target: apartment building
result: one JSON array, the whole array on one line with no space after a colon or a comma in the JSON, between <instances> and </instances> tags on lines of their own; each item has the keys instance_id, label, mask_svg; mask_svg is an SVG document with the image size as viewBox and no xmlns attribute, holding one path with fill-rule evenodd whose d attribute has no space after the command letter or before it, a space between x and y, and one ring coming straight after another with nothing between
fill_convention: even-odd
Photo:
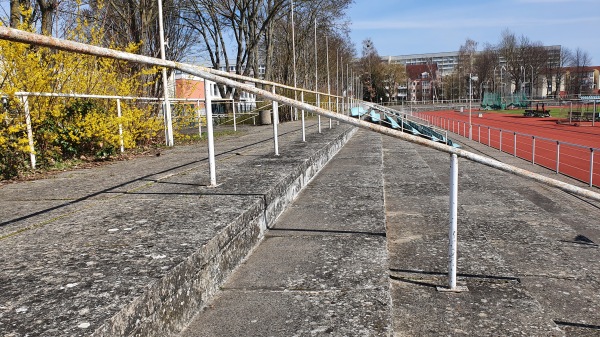
<instances>
[{"instance_id":1,"label":"apartment building","mask_svg":"<svg viewBox=\"0 0 600 337\"><path fill-rule=\"evenodd\" d=\"M382 57L382 61L394 64L402 64L406 66L409 79L406 84L398 84L396 99L401 100L416 101L436 99L436 82L443 81L443 77L451 74L458 68L459 60L459 51L448 52L386 56ZM578 68L568 67L563 69L564 75L559 88L555 76L541 73L534 81L535 85L532 89L528 80L523 89L530 95L541 98L552 97L558 94L562 96L577 94L598 94L600 89L599 76L600 66ZM560 64L561 45L544 46L549 55L549 65L554 68ZM504 59L500 58L498 66L499 68L505 65ZM512 83L506 90L514 91L516 89Z\"/></svg>"}]
</instances>

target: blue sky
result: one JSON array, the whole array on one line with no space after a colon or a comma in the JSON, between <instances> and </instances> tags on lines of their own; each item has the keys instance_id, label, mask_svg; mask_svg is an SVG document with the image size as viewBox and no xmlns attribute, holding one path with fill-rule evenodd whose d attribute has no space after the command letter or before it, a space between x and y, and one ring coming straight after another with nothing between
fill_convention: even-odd
<instances>
[{"instance_id":1,"label":"blue sky","mask_svg":"<svg viewBox=\"0 0 600 337\"><path fill-rule=\"evenodd\" d=\"M590 55L593 65L600 65L600 0L430 0L355 0L348 13L352 22L350 36L359 54L362 49L362 41L370 37L381 56L456 51L469 38L479 43L478 49L485 43L496 44L500 41L502 31L508 29L518 36L524 35L532 41L538 41L546 45L561 45L573 50L579 47Z\"/></svg>"}]
</instances>

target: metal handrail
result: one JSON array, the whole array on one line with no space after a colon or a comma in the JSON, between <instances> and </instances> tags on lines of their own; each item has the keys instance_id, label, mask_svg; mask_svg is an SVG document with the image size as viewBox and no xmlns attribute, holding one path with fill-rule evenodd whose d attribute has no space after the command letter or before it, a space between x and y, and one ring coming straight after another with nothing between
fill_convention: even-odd
<instances>
[{"instance_id":1,"label":"metal handrail","mask_svg":"<svg viewBox=\"0 0 600 337\"><path fill-rule=\"evenodd\" d=\"M457 157L461 157L493 168L555 187L573 194L595 200L600 202L600 193L585 189L538 174L480 155L398 131L387 127L370 123L276 94L276 87L283 87L277 83L264 81L271 86L271 92L221 76L222 72L178 62L170 61L68 41L0 26L0 38L12 41L38 45L74 52L151 65L172 68L201 77L208 81L212 81L223 84L262 96L273 101L273 113L274 117L273 126L274 132L275 154L279 155L278 148L277 130L278 118L278 107L280 103L323 116L351 125L431 148L451 155L450 208L449 252L448 275L450 291L461 291L456 285L457 227L457 195L458 185L457 181L458 167ZM210 98L206 96L207 116L208 121L209 165L211 185L216 185L214 150L214 141L212 137L212 113L210 107ZM253 81L254 79L237 75L235 78L245 81Z\"/></svg>"},{"instance_id":2,"label":"metal handrail","mask_svg":"<svg viewBox=\"0 0 600 337\"><path fill-rule=\"evenodd\" d=\"M496 130L504 132L508 132L512 134L516 134L520 136L533 137L539 140L544 140L556 143L556 142L560 142L560 144L568 145L570 146L577 147L589 150L589 149L600 150L600 147L592 147L563 141L559 141L555 139L547 138L530 134L522 133L514 131L507 129L503 129L486 125L473 123L472 126L475 127L479 127L486 128L492 130ZM455 121L468 124L469 123L458 119L456 119L443 117L439 117L445 119L449 121ZM416 117L422 120L428 120L422 117Z\"/></svg>"},{"instance_id":3,"label":"metal handrail","mask_svg":"<svg viewBox=\"0 0 600 337\"><path fill-rule=\"evenodd\" d=\"M370 123L354 119L350 117L317 107L283 96L220 76L223 72L212 69L130 53L80 43L22 31L7 27L0 26L0 38L11 41L39 45L67 51L157 66L167 67L179 70L219 83L227 85L262 96L269 99L346 123L352 125L395 137L451 154L511 173L538 181L578 195L600 201L600 194L531 172L479 155L451 147ZM274 88L279 87L285 87L280 84L273 82L264 81L264 84L270 85ZM254 80L253 78L236 75L235 78L246 81Z\"/></svg>"}]
</instances>

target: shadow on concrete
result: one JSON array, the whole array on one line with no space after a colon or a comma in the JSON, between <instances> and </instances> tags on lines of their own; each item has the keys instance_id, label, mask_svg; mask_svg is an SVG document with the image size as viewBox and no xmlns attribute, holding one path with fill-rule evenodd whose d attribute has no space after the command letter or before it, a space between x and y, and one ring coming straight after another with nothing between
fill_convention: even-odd
<instances>
[{"instance_id":1,"label":"shadow on concrete","mask_svg":"<svg viewBox=\"0 0 600 337\"><path fill-rule=\"evenodd\" d=\"M374 232L354 231L332 230L305 229L293 228L277 228L271 227L267 229L272 231L291 232L319 233L340 234L363 235L371 236L386 237L386 233Z\"/></svg>"},{"instance_id":2,"label":"shadow on concrete","mask_svg":"<svg viewBox=\"0 0 600 337\"><path fill-rule=\"evenodd\" d=\"M145 175L99 191L91 193L83 197L66 202L62 204L28 214L17 218L2 222L0 222L0 227L15 223L56 210L82 202L103 194L116 193L112 191L135 182L144 181L158 182L160 180L154 179L149 179L149 177L170 172L174 170L182 169L184 167L209 161L207 157L203 159L191 161L177 166L171 167L161 171L149 173ZM259 141L215 154L215 157L217 157L234 153L240 150L268 142L273 141L273 136ZM297 132L300 130L293 130L284 133L280 133L279 136L287 135L288 134ZM196 185L199 186L207 186L205 185ZM119 194L123 194L123 192L119 192Z\"/></svg>"},{"instance_id":3,"label":"shadow on concrete","mask_svg":"<svg viewBox=\"0 0 600 337\"><path fill-rule=\"evenodd\" d=\"M457 273L457 277L471 279L492 280L497 281L512 282L521 283L520 278L516 277L507 276L487 275ZM390 269L390 272L406 274L427 275L439 277L446 277L448 273L444 272L424 271L418 270L392 269ZM392 278L405 278L407 277L394 276Z\"/></svg>"}]
</instances>

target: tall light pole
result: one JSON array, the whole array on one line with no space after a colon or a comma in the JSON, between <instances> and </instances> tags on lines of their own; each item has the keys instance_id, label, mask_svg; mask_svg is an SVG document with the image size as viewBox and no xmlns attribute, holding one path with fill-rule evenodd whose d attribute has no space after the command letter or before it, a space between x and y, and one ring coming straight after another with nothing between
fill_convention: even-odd
<instances>
[{"instance_id":1,"label":"tall light pole","mask_svg":"<svg viewBox=\"0 0 600 337\"><path fill-rule=\"evenodd\" d=\"M530 91L530 99L533 99L533 89L534 79L533 75L534 71L533 66L531 64L529 65L531 68L531 74Z\"/></svg>"},{"instance_id":2,"label":"tall light pole","mask_svg":"<svg viewBox=\"0 0 600 337\"><path fill-rule=\"evenodd\" d=\"M339 52L339 48L337 48L336 53L336 91L335 89L336 97L336 112L338 112L339 114L338 97L340 96L339 93Z\"/></svg>"},{"instance_id":3,"label":"tall light pole","mask_svg":"<svg viewBox=\"0 0 600 337\"><path fill-rule=\"evenodd\" d=\"M162 72L163 85L164 97L164 104L165 108L164 110L166 126L166 146L172 146L174 145L170 102L169 99L168 88L167 69L163 67ZM165 52L164 39L163 16L162 13L162 0L158 0L159 29L160 47L161 58L163 61L166 60Z\"/></svg>"},{"instance_id":4,"label":"tall light pole","mask_svg":"<svg viewBox=\"0 0 600 337\"><path fill-rule=\"evenodd\" d=\"M493 76L493 85L492 85L494 92L498 89L495 88L497 87L496 78L496 72L497 66L494 67Z\"/></svg>"},{"instance_id":5,"label":"tall light pole","mask_svg":"<svg viewBox=\"0 0 600 337\"><path fill-rule=\"evenodd\" d=\"M319 107L320 107L319 97L318 90L318 59L317 38L317 20L315 17L314 24L314 40L315 62L315 105ZM321 116L319 115L317 116L318 120L318 132L321 133Z\"/></svg>"},{"instance_id":6,"label":"tall light pole","mask_svg":"<svg viewBox=\"0 0 600 337\"><path fill-rule=\"evenodd\" d=\"M315 18L314 23L314 46L315 66L315 96L317 91L318 93L318 63L317 44L317 21ZM315 98L316 100L316 95Z\"/></svg>"},{"instance_id":7,"label":"tall light pole","mask_svg":"<svg viewBox=\"0 0 600 337\"><path fill-rule=\"evenodd\" d=\"M293 62L293 72L294 86L295 90L294 91L294 99L297 100L297 89L296 91L297 85L296 63L295 44L295 37L294 16L294 4L293 0L291 2L291 14L292 36L292 40ZM294 117L297 121L297 108L294 108Z\"/></svg>"},{"instance_id":8,"label":"tall light pole","mask_svg":"<svg viewBox=\"0 0 600 337\"><path fill-rule=\"evenodd\" d=\"M328 37L327 35L325 36L326 40L326 59L327 75L327 79L328 99L328 110L332 111L331 110L331 97L330 76L329 62L328 45ZM329 118L329 127L331 130L332 126L332 120L333 119Z\"/></svg>"},{"instance_id":9,"label":"tall light pole","mask_svg":"<svg viewBox=\"0 0 600 337\"><path fill-rule=\"evenodd\" d=\"M521 87L521 91L524 91L525 79L525 68L524 66L520 66L521 71L522 75L522 80Z\"/></svg>"},{"instance_id":10,"label":"tall light pole","mask_svg":"<svg viewBox=\"0 0 600 337\"><path fill-rule=\"evenodd\" d=\"M469 75L469 139L473 140L472 139L472 97L473 99L472 90L472 82L473 80L477 81L478 77L477 76L473 76L471 72Z\"/></svg>"},{"instance_id":11,"label":"tall light pole","mask_svg":"<svg viewBox=\"0 0 600 337\"><path fill-rule=\"evenodd\" d=\"M501 93L500 97L501 103L502 104L503 95L504 91L503 74L502 70L506 68L503 66L501 66L500 71L500 75L501 89Z\"/></svg>"}]
</instances>

